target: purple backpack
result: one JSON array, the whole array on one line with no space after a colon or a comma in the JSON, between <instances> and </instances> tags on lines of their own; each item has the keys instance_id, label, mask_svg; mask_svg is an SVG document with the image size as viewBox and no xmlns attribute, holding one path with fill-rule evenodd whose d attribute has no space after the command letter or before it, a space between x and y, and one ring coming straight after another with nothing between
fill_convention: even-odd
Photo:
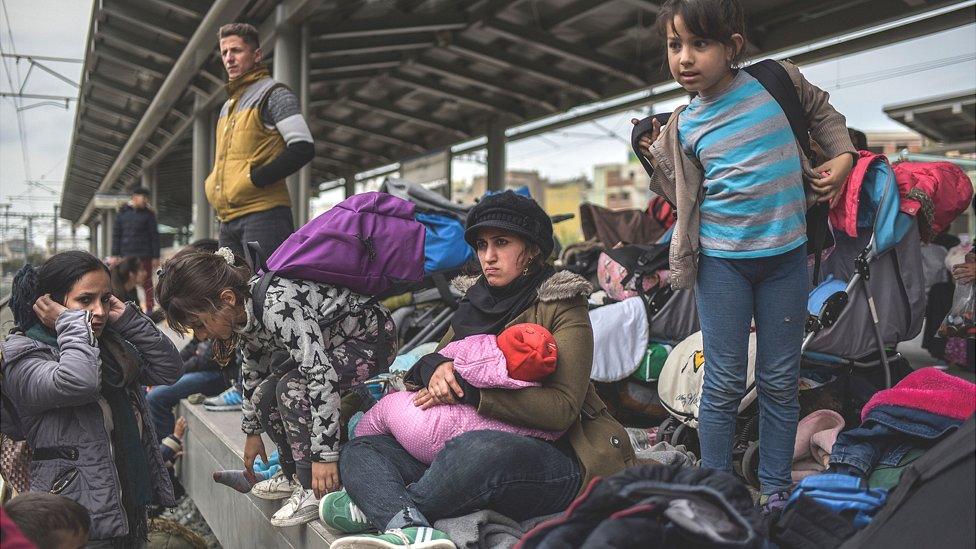
<instances>
[{"instance_id":1,"label":"purple backpack","mask_svg":"<svg viewBox=\"0 0 976 549\"><path fill-rule=\"evenodd\" d=\"M303 226L284 241L267 260L267 270L286 278L308 280L346 287L357 293L368 295L380 294L397 281L419 281L423 278L425 231L424 225L414 219L414 204L386 193L368 192L350 197Z\"/></svg>"},{"instance_id":2,"label":"purple backpack","mask_svg":"<svg viewBox=\"0 0 976 549\"><path fill-rule=\"evenodd\" d=\"M373 307L379 302L381 294L397 281L417 282L423 278L425 226L414 219L414 204L386 193L368 192L352 196L303 226L284 241L264 263L258 244L250 241L246 249L248 261L256 273L261 273L261 279L252 294L254 314L259 321L263 321L264 302L269 285L276 276L320 282L348 288L356 293L375 296L359 307L365 310ZM360 312L350 310L334 320L339 321L349 314Z\"/></svg>"}]
</instances>

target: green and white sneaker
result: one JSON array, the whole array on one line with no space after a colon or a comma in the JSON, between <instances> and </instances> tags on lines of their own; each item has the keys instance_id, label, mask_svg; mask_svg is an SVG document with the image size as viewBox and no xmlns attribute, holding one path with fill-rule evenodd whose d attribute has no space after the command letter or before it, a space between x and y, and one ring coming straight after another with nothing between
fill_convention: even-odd
<instances>
[{"instance_id":1,"label":"green and white sneaker","mask_svg":"<svg viewBox=\"0 0 976 549\"><path fill-rule=\"evenodd\" d=\"M330 549L354 549L371 548L394 549L400 548L419 549L457 549L455 545L444 532L428 527L410 527L406 528L390 530L383 534L350 536L337 539L330 545Z\"/></svg>"},{"instance_id":2,"label":"green and white sneaker","mask_svg":"<svg viewBox=\"0 0 976 549\"><path fill-rule=\"evenodd\" d=\"M319 517L323 523L333 529L345 534L358 534L368 532L374 528L362 511L353 502L347 492L343 489L326 495L321 500L319 504Z\"/></svg>"}]
</instances>

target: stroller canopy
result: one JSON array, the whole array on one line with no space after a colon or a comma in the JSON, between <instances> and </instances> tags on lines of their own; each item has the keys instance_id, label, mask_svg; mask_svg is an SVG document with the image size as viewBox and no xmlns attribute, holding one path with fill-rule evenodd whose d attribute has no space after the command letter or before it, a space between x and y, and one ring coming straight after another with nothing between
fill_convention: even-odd
<instances>
[{"instance_id":1,"label":"stroller canopy","mask_svg":"<svg viewBox=\"0 0 976 549\"><path fill-rule=\"evenodd\" d=\"M872 159L860 182L860 190L857 189L853 177L851 182L852 188L847 192L859 192L858 201L857 224L858 230L869 229L874 235L874 254L880 254L890 249L902 240L913 226L913 218L900 210L900 198L898 186L892 168L885 157L879 155Z\"/></svg>"}]
</instances>

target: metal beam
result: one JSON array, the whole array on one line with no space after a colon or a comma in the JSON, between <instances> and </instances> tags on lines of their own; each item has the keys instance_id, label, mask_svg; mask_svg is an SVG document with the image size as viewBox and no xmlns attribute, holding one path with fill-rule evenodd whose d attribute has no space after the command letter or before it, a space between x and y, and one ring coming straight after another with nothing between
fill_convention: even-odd
<instances>
[{"instance_id":1,"label":"metal beam","mask_svg":"<svg viewBox=\"0 0 976 549\"><path fill-rule=\"evenodd\" d=\"M482 110L507 114L519 118L524 118L525 114L520 105L502 102L497 99L478 96L474 96L469 92L450 86L411 76L399 71L387 75L392 80L400 83L406 87L433 95L454 100Z\"/></svg>"},{"instance_id":2,"label":"metal beam","mask_svg":"<svg viewBox=\"0 0 976 549\"><path fill-rule=\"evenodd\" d=\"M491 19L485 23L485 30L504 37L510 40L530 45L548 53L594 69L640 86L648 85L646 80L632 73L625 65L610 57L600 54L580 45L564 41L547 34L528 28L516 26L498 19Z\"/></svg>"},{"instance_id":3,"label":"metal beam","mask_svg":"<svg viewBox=\"0 0 976 549\"><path fill-rule=\"evenodd\" d=\"M179 14L185 17L198 20L202 18L208 7L205 3L187 0L182 0L179 2L168 0L143 0L145 1L154 4L163 8Z\"/></svg>"},{"instance_id":4,"label":"metal beam","mask_svg":"<svg viewBox=\"0 0 976 549\"><path fill-rule=\"evenodd\" d=\"M340 58L321 58L314 60L310 64L310 75L314 77L330 74L363 70L372 70L393 68L403 63L400 52L384 52L382 53L365 55L347 56Z\"/></svg>"},{"instance_id":5,"label":"metal beam","mask_svg":"<svg viewBox=\"0 0 976 549\"><path fill-rule=\"evenodd\" d=\"M404 139L390 134L382 129L371 129L359 127L354 125L349 121L337 119L319 112L315 118L316 120L328 125L336 126L356 135L377 140L392 145L408 149L419 153L427 150L422 146L408 141Z\"/></svg>"},{"instance_id":6,"label":"metal beam","mask_svg":"<svg viewBox=\"0 0 976 549\"><path fill-rule=\"evenodd\" d=\"M414 60L411 65L424 71L432 73L446 79L481 88L496 94L508 96L523 102L534 105L550 112L556 112L560 110L553 104L540 97L544 94L537 90L518 89L512 82L501 79L496 83L488 77L478 74L464 67L456 65L450 66L428 58Z\"/></svg>"},{"instance_id":7,"label":"metal beam","mask_svg":"<svg viewBox=\"0 0 976 549\"><path fill-rule=\"evenodd\" d=\"M7 97L27 99L47 100L56 101L77 101L76 97L56 95L37 94L25 93L20 93L0 92L0 97Z\"/></svg>"},{"instance_id":8,"label":"metal beam","mask_svg":"<svg viewBox=\"0 0 976 549\"><path fill-rule=\"evenodd\" d=\"M427 113L416 113L407 111L388 101L378 100L373 100L356 96L353 96L339 100L345 103L366 111L380 113L393 118L427 127L439 131L449 132L462 139L470 138L470 134L464 130L447 122L441 122L434 119Z\"/></svg>"},{"instance_id":9,"label":"metal beam","mask_svg":"<svg viewBox=\"0 0 976 549\"><path fill-rule=\"evenodd\" d=\"M327 137L321 134L317 135L313 134L317 155L320 149L319 145L322 145L321 149L323 153L328 154L327 148L336 150L352 156L360 156L364 159L372 158L384 162L393 162L392 158L378 151L361 146L354 147L331 140Z\"/></svg>"},{"instance_id":10,"label":"metal beam","mask_svg":"<svg viewBox=\"0 0 976 549\"><path fill-rule=\"evenodd\" d=\"M407 51L427 48L434 46L436 42L432 33L417 33L419 34L352 38L337 40L317 40L313 42L312 47L311 59L315 60L329 57L395 51Z\"/></svg>"},{"instance_id":11,"label":"metal beam","mask_svg":"<svg viewBox=\"0 0 976 549\"><path fill-rule=\"evenodd\" d=\"M137 102L148 105L152 99L148 92L139 89L123 83L103 76L93 72L87 79L86 84L129 98Z\"/></svg>"},{"instance_id":12,"label":"metal beam","mask_svg":"<svg viewBox=\"0 0 976 549\"><path fill-rule=\"evenodd\" d=\"M656 14L660 12L661 6L659 2L655 2L650 0L620 0L623 2L631 5L637 8Z\"/></svg>"},{"instance_id":13,"label":"metal beam","mask_svg":"<svg viewBox=\"0 0 976 549\"><path fill-rule=\"evenodd\" d=\"M106 115L116 117L126 122L134 127L138 122L138 115L132 114L124 110L118 106L113 106L102 103L89 96L85 101L84 107L98 111Z\"/></svg>"},{"instance_id":14,"label":"metal beam","mask_svg":"<svg viewBox=\"0 0 976 549\"><path fill-rule=\"evenodd\" d=\"M166 114L179 98L206 58L211 55L214 47L214 35L218 28L227 21L235 19L247 4L247 0L216 0L188 42L186 47L162 84L137 126L120 152L119 156L104 178L98 190L102 193L112 187L123 171L149 139ZM93 202L90 202L78 221L82 223L86 222L94 210Z\"/></svg>"},{"instance_id":15,"label":"metal beam","mask_svg":"<svg viewBox=\"0 0 976 549\"><path fill-rule=\"evenodd\" d=\"M1 53L0 57L7 58L11 58L19 61L21 59L52 62L81 63L84 63L84 59L69 58L61 57L43 56L22 54L10 53Z\"/></svg>"},{"instance_id":16,"label":"metal beam","mask_svg":"<svg viewBox=\"0 0 976 549\"><path fill-rule=\"evenodd\" d=\"M343 22L341 27L319 33L316 39L330 39L397 34L458 30L466 28L470 24L466 15L461 13L449 13L432 15L428 14L411 14L389 13L380 17L365 19L355 19Z\"/></svg>"},{"instance_id":17,"label":"metal beam","mask_svg":"<svg viewBox=\"0 0 976 549\"><path fill-rule=\"evenodd\" d=\"M543 30L548 31L561 26L570 25L575 22L585 18L598 9L608 3L603 0L579 0L558 11L550 17L545 18L540 21L539 26Z\"/></svg>"},{"instance_id":18,"label":"metal beam","mask_svg":"<svg viewBox=\"0 0 976 549\"><path fill-rule=\"evenodd\" d=\"M129 52L104 44L103 44L93 50L93 54L100 58L105 59L137 72L147 73L157 78L162 78L166 76L167 67L162 64L143 57L135 57Z\"/></svg>"},{"instance_id":19,"label":"metal beam","mask_svg":"<svg viewBox=\"0 0 976 549\"><path fill-rule=\"evenodd\" d=\"M603 94L592 85L581 80L574 75L536 61L512 54L496 46L484 46L463 38L455 36L449 44L445 46L446 49L460 55L504 68L518 71L534 78L562 88L569 88L578 92L590 99L599 99Z\"/></svg>"},{"instance_id":20,"label":"metal beam","mask_svg":"<svg viewBox=\"0 0 976 549\"><path fill-rule=\"evenodd\" d=\"M102 12L118 18L149 31L166 37L182 44L187 42L187 38L183 33L187 27L170 20L127 5L115 0L102 0Z\"/></svg>"},{"instance_id":21,"label":"metal beam","mask_svg":"<svg viewBox=\"0 0 976 549\"><path fill-rule=\"evenodd\" d=\"M322 75L317 78L310 79L310 83L313 88L319 89L328 84L346 82L358 80L370 80L384 74L384 72L376 69L362 69L358 70L350 70L332 74Z\"/></svg>"},{"instance_id":22,"label":"metal beam","mask_svg":"<svg viewBox=\"0 0 976 549\"><path fill-rule=\"evenodd\" d=\"M94 39L113 43L117 47L144 56L155 57L163 63L171 65L176 59L180 52L180 48L168 47L146 38L115 27L107 24L102 24Z\"/></svg>"}]
</instances>

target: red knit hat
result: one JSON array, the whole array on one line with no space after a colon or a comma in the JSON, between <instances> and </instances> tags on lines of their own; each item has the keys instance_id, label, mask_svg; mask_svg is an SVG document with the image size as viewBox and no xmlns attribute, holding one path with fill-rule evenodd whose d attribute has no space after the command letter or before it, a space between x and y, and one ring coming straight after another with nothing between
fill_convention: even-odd
<instances>
[{"instance_id":1,"label":"red knit hat","mask_svg":"<svg viewBox=\"0 0 976 549\"><path fill-rule=\"evenodd\" d=\"M513 379L524 381L538 381L555 371L557 356L556 344L553 335L543 327L537 324L523 323L507 328L497 337L497 344L506 359L509 376Z\"/></svg>"}]
</instances>

